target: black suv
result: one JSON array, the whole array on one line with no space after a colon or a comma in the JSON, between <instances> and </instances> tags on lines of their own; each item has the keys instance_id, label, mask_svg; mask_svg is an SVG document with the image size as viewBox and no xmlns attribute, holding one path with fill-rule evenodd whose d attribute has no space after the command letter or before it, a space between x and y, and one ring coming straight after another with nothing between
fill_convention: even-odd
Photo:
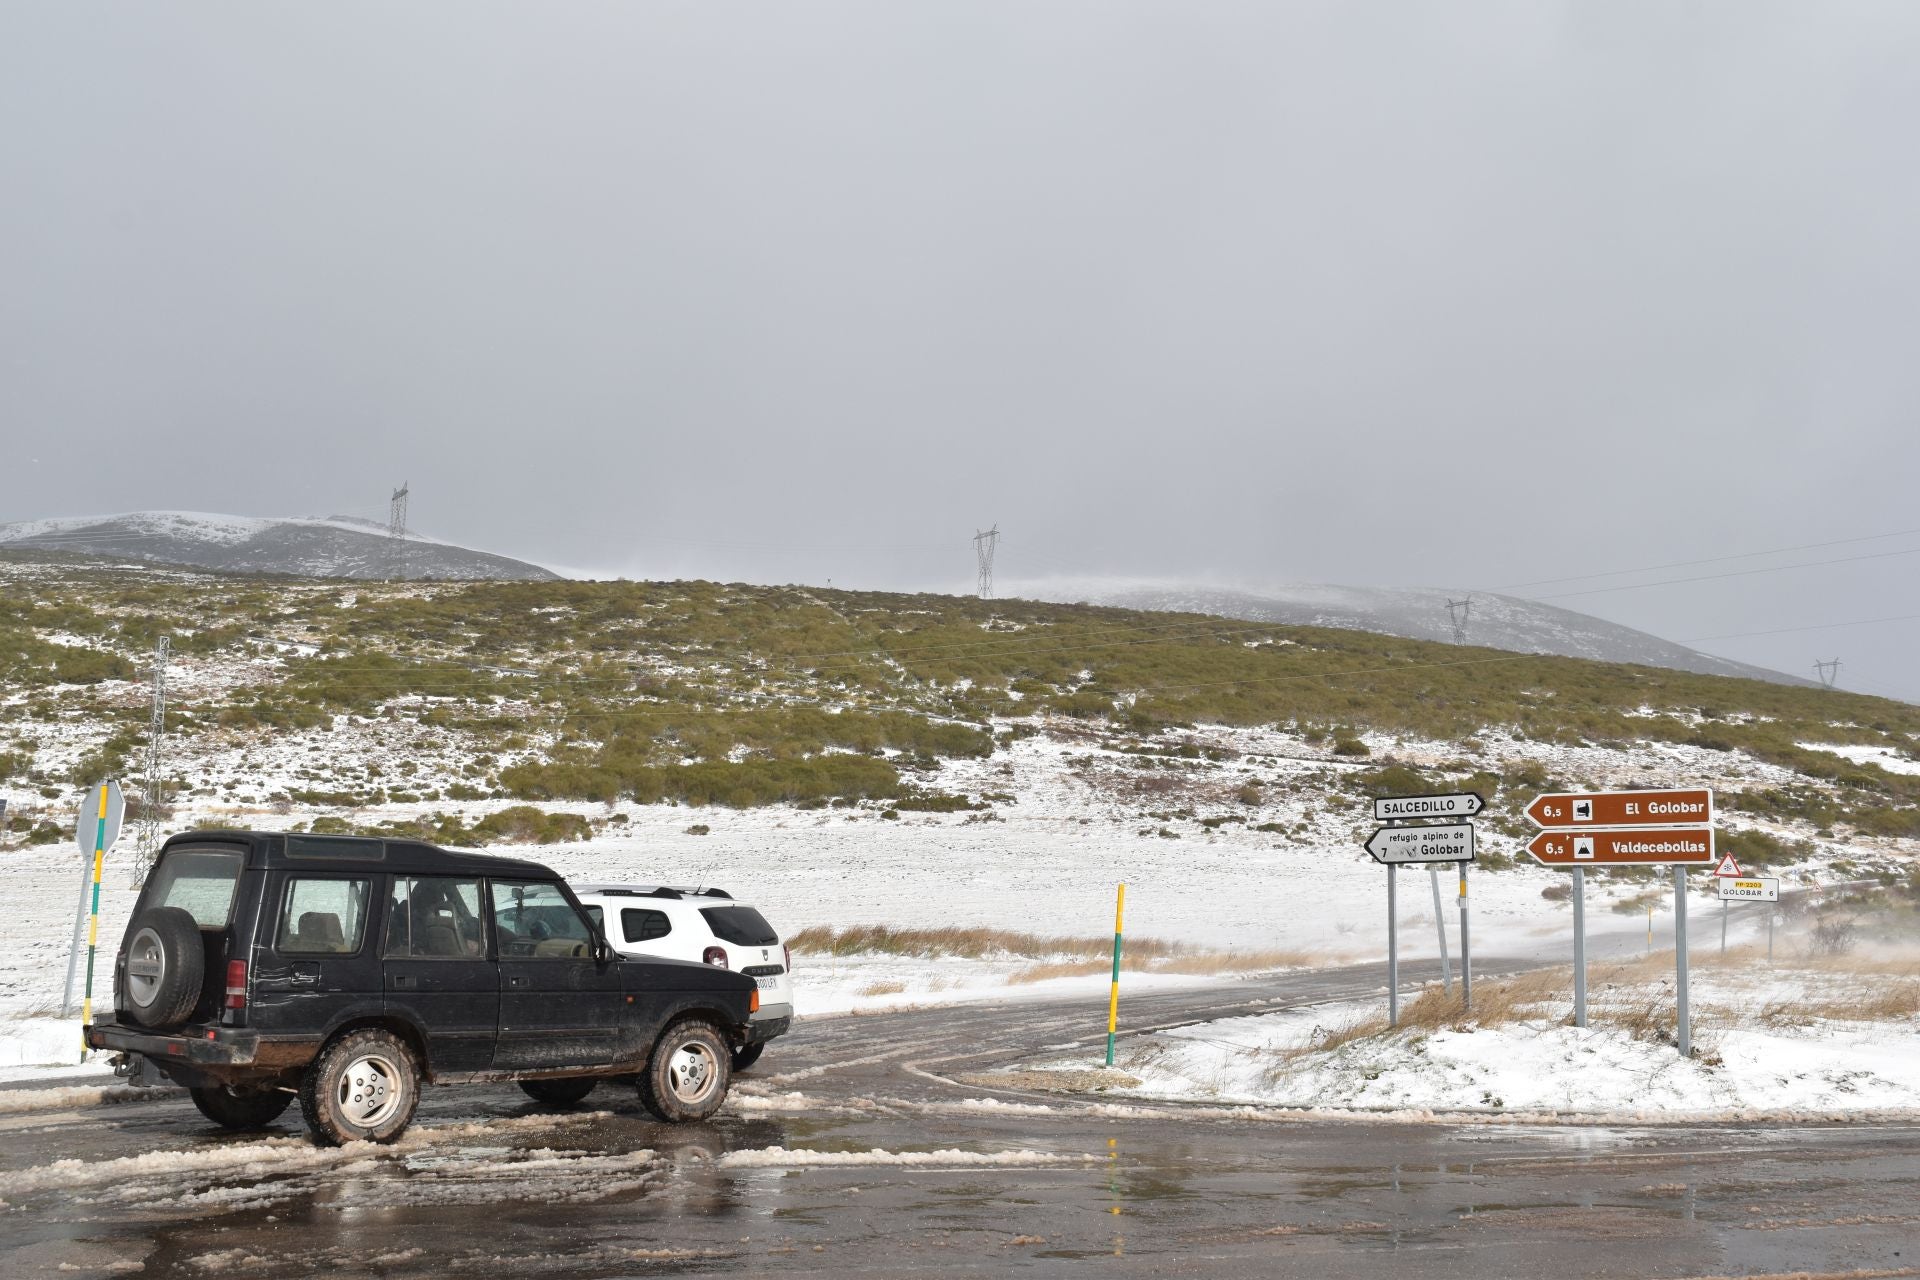
<instances>
[{"instance_id":1,"label":"black suv","mask_svg":"<svg viewBox=\"0 0 1920 1280\"><path fill-rule=\"evenodd\" d=\"M712 966L675 960L622 958L607 944L557 873L536 863L449 851L411 841L209 830L173 837L159 851L115 961L115 1013L85 1028L89 1047L121 1051L121 1072L155 1072L187 1088L205 1116L232 1129L257 1128L275 1120L296 1096L318 1142L392 1141L408 1126L422 1083L514 1081L535 1100L553 1104L577 1103L605 1078L636 1082L641 1101L664 1121L696 1121L714 1114L727 1096L732 1055L786 1031L787 1017L760 1017L754 979Z\"/></svg>"}]
</instances>

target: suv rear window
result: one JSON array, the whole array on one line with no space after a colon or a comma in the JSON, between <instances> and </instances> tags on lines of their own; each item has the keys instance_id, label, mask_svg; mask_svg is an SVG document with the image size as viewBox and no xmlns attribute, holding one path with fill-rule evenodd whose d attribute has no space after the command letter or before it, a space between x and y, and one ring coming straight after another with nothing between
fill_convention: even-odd
<instances>
[{"instance_id":1,"label":"suv rear window","mask_svg":"<svg viewBox=\"0 0 1920 1280\"><path fill-rule=\"evenodd\" d=\"M706 920L715 936L727 943L744 946L770 946L778 943L778 934L754 908L742 905L737 906L700 908L700 913Z\"/></svg>"},{"instance_id":2,"label":"suv rear window","mask_svg":"<svg viewBox=\"0 0 1920 1280\"><path fill-rule=\"evenodd\" d=\"M199 928L206 930L224 929L230 923L235 890L244 860L243 851L227 848L177 848L168 851L155 870L143 896L144 905L182 908L193 916Z\"/></svg>"}]
</instances>

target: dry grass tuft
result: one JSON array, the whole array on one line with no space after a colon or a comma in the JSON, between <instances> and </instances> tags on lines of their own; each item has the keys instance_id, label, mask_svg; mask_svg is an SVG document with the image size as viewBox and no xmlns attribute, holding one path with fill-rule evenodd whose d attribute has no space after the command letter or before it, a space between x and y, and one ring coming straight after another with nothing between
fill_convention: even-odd
<instances>
[{"instance_id":1,"label":"dry grass tuft","mask_svg":"<svg viewBox=\"0 0 1920 1280\"><path fill-rule=\"evenodd\" d=\"M904 982L894 980L884 980L870 984L860 991L862 996L870 997L903 993L906 989Z\"/></svg>"},{"instance_id":2,"label":"dry grass tuft","mask_svg":"<svg viewBox=\"0 0 1920 1280\"><path fill-rule=\"evenodd\" d=\"M1842 1021L1855 1022L1900 1020L1920 1016L1920 979L1906 979L1889 984L1876 985L1841 993L1803 996L1795 999L1772 1002L1761 1009L1759 1016L1764 1023L1776 1026L1805 1026L1817 1021Z\"/></svg>"},{"instance_id":3,"label":"dry grass tuft","mask_svg":"<svg viewBox=\"0 0 1920 1280\"><path fill-rule=\"evenodd\" d=\"M1210 975L1261 972L1283 968L1311 966L1319 958L1309 953L1290 951L1195 951L1176 950L1170 954L1140 957L1133 954L1133 944L1128 942L1123 953L1122 972ZM1081 959L1068 959L1041 961L1027 966L1008 977L1008 984L1027 984L1060 977L1081 976L1111 972L1110 952L1105 962Z\"/></svg>"},{"instance_id":4,"label":"dry grass tuft","mask_svg":"<svg viewBox=\"0 0 1920 1280\"><path fill-rule=\"evenodd\" d=\"M904 928L875 925L835 929L817 926L797 932L786 940L796 953L839 956L875 953L931 958L948 957L977 958L1078 958L1094 960L1111 957L1112 938L1077 938L1040 935L1011 930L979 927ZM1124 946L1129 954L1152 958L1187 954L1191 949L1178 944L1129 937Z\"/></svg>"}]
</instances>

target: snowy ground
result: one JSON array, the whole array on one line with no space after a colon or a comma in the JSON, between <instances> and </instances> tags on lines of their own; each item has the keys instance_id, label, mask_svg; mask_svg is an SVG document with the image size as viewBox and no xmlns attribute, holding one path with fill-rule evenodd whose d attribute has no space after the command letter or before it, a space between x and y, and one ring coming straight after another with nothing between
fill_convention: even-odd
<instances>
[{"instance_id":1,"label":"snowy ground","mask_svg":"<svg viewBox=\"0 0 1920 1280\"><path fill-rule=\"evenodd\" d=\"M1875 1019L1817 1016L1830 998L1851 999L1892 978L1823 972L1697 971L1691 988L1696 1010L1695 1056L1682 1060L1670 1042L1637 1037L1604 1012L1672 1007L1671 984L1655 981L1615 986L1598 995L1588 1028L1569 1026L1570 1002L1553 1001L1529 1018L1490 1026L1442 1025L1378 1032L1323 1049L1326 1037L1383 1015L1384 1000L1338 1004L1197 1025L1125 1040L1115 1068L1140 1082L1134 1087L1109 1087L1106 1094L1316 1109L1348 1108L1397 1114L1465 1112L1603 1116L1613 1119L1731 1118L1760 1115L1851 1118L1920 1112L1920 1016ZM1042 1069L1083 1070L1092 1064L1077 1060L1034 1064Z\"/></svg>"},{"instance_id":2,"label":"snowy ground","mask_svg":"<svg viewBox=\"0 0 1920 1280\"><path fill-rule=\"evenodd\" d=\"M1346 963L1384 957L1386 873L1359 848L1372 826L1368 807L1341 779L1390 757L1420 767L1469 756L1477 768L1529 761L1588 784L1783 786L1795 775L1742 755L1686 746L1566 747L1487 734L1472 746L1368 736L1374 759L1348 762L1281 730L1202 727L1165 744L1214 751L1219 758L1148 761L1060 721L981 760L949 761L920 781L935 790L991 798L988 810L882 818L877 806L816 810L543 803L588 818L595 836L574 845L501 847L493 851L544 861L575 880L720 884L756 904L783 930L881 924L897 927L979 926L1093 939L1111 932L1115 882L1128 884L1126 934L1225 952L1288 952L1300 963ZM348 810L271 802L271 795L301 786L355 792L354 771L415 777L423 790L449 786L472 762L459 736L403 720L375 724L342 716L329 728L265 735L203 730L175 744L181 769L198 784L168 826L283 829L325 812L368 826L442 811L473 823L511 801L391 803ZM0 1074L67 1056L70 1024L55 1025L83 865L79 852L60 843L0 853ZM802 1015L975 998L1098 991L1099 974L1008 987L1008 979L1039 957L971 959L799 956L795 968ZM1541 897L1565 875L1526 863L1507 869L1470 875L1474 943L1479 954L1564 959L1569 946L1570 906ZM1770 868L1791 886L1835 879L1829 861L1902 863L1915 855L1907 841L1818 838L1809 830L1748 823L1805 844L1803 862ZM1586 919L1597 952L1645 935L1647 916L1608 910L1646 892L1646 883L1592 881ZM130 830L103 883L98 987L104 989L133 898ZM1428 958L1437 952L1432 887L1416 870L1400 877L1401 954ZM37 767L57 775L97 744L80 720L35 723ZM231 685L260 678L228 664L182 662L177 687L218 700ZM12 800L70 828L72 806L13 789ZM1511 856L1522 840L1483 823L1482 848ZM1454 881L1441 875L1442 916L1451 937L1459 926ZM1653 895L1655 944L1670 937L1670 895ZM1713 911L1703 875L1696 910Z\"/></svg>"}]
</instances>

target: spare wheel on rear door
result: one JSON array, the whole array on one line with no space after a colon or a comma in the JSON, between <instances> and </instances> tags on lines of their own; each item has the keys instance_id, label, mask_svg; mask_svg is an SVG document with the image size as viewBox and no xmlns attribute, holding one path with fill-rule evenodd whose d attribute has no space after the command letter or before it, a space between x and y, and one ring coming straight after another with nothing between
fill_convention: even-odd
<instances>
[{"instance_id":1,"label":"spare wheel on rear door","mask_svg":"<svg viewBox=\"0 0 1920 1280\"><path fill-rule=\"evenodd\" d=\"M176 1027L188 1018L201 994L205 956L200 931L193 915L180 907L158 906L141 911L129 925L119 1009L131 1021L156 1031Z\"/></svg>"}]
</instances>

